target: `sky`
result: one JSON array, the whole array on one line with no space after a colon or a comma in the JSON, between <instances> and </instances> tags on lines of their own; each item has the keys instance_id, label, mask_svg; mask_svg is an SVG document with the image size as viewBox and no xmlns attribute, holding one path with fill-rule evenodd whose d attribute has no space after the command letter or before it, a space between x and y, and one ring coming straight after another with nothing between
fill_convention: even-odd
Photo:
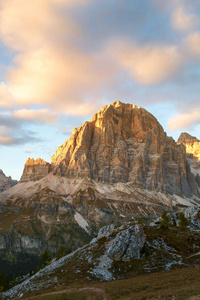
<instances>
[{"instance_id":1,"label":"sky","mask_svg":"<svg viewBox=\"0 0 200 300\"><path fill-rule=\"evenodd\" d=\"M40 157L49 162L56 149L70 136L74 127L80 126L103 106L112 103L116 100L137 105L143 107L153 114L161 124L166 132L176 140L181 132L187 132L200 139L200 0L60 0L0 0L0 167L6 175L19 180L22 174L25 161L29 157L36 158Z\"/></svg>"}]
</instances>

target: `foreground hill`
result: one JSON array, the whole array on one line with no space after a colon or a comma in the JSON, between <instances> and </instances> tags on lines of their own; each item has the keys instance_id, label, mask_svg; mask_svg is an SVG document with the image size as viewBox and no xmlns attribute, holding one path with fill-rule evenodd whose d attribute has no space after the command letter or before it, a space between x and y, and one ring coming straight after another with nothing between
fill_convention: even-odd
<instances>
[{"instance_id":1,"label":"foreground hill","mask_svg":"<svg viewBox=\"0 0 200 300\"><path fill-rule=\"evenodd\" d=\"M182 230L175 226L167 230L162 229L158 226L147 226L143 227L132 223L117 228L113 225L101 229L97 238L87 245L68 255L57 261L54 260L50 265L45 268L4 294L3 299L27 298L36 294L43 294L47 293L51 290L65 290L66 288L85 286L89 288L92 282L107 281L119 279L130 278L161 271L178 269L190 266L196 267L200 262L200 237L198 232L189 230ZM118 297L121 295L128 296L131 290L129 286L129 290L123 291L115 298L116 293L112 291L113 295L108 299L129 299L129 298ZM192 223L199 220L198 213L192 219ZM192 271L197 273L200 271ZM172 296L173 291L170 291ZM140 280L136 278L135 281Z\"/></svg>"}]
</instances>

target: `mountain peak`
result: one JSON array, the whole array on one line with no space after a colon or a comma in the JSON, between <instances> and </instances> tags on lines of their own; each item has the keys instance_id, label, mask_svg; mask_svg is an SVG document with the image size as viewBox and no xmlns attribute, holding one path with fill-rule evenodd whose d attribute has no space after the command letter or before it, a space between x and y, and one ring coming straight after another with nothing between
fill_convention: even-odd
<instances>
[{"instance_id":1,"label":"mountain peak","mask_svg":"<svg viewBox=\"0 0 200 300\"><path fill-rule=\"evenodd\" d=\"M182 132L177 142L178 144L182 144L186 147L186 151L191 158L193 157L198 159L199 161L200 159L200 140L199 140L195 137L185 132L183 134Z\"/></svg>"},{"instance_id":2,"label":"mountain peak","mask_svg":"<svg viewBox=\"0 0 200 300\"><path fill-rule=\"evenodd\" d=\"M24 166L24 170L22 176L20 180L22 182L39 180L46 176L47 176L50 171L50 167L51 165L47 162L40 158L37 158L36 160L32 158L28 158Z\"/></svg>"},{"instance_id":3,"label":"mountain peak","mask_svg":"<svg viewBox=\"0 0 200 300\"><path fill-rule=\"evenodd\" d=\"M182 132L184 133L181 133L177 141L177 143L184 143L182 144L191 143L189 144L196 142L200 142L197 138L193 136L186 132Z\"/></svg>"}]
</instances>

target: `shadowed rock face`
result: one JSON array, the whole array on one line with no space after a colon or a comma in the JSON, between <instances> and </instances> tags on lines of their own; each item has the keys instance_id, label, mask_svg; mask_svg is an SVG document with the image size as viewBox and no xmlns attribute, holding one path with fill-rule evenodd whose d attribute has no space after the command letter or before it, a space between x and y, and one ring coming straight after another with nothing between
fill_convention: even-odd
<instances>
[{"instance_id":1,"label":"shadowed rock face","mask_svg":"<svg viewBox=\"0 0 200 300\"><path fill-rule=\"evenodd\" d=\"M22 176L20 180L21 182L34 181L39 180L46 176L47 176L50 171L50 167L51 165L43 160L44 159L39 158L35 160L32 158L28 158L25 164L24 169Z\"/></svg>"},{"instance_id":2,"label":"shadowed rock face","mask_svg":"<svg viewBox=\"0 0 200 300\"><path fill-rule=\"evenodd\" d=\"M13 180L10 176L8 177L7 178L1 169L0 172L0 192L2 192L11 187L17 184L17 180Z\"/></svg>"},{"instance_id":3,"label":"shadowed rock face","mask_svg":"<svg viewBox=\"0 0 200 300\"><path fill-rule=\"evenodd\" d=\"M125 182L131 182L137 186L148 189L163 191L168 193L188 196L192 194L198 195L194 175L190 172L190 168L187 162L185 147L182 145L177 145L173 139L167 136L163 129L154 116L142 108L131 104L126 104L116 101L112 105L108 105L102 108L89 122L85 122L81 127L75 128L71 136L56 152L52 157L52 169L55 175L64 176L70 178L88 178L96 181L108 183Z\"/></svg>"}]
</instances>

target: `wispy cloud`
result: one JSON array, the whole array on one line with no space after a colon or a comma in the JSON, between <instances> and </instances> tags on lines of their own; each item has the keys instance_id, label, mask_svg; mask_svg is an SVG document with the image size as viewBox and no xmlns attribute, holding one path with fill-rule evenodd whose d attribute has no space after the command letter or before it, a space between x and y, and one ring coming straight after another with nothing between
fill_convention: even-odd
<instances>
[{"instance_id":1,"label":"wispy cloud","mask_svg":"<svg viewBox=\"0 0 200 300\"><path fill-rule=\"evenodd\" d=\"M198 24L199 20L196 14L188 12L187 12L185 7L183 6L179 6L174 12L172 16L172 24L174 28L182 31L186 31L186 32L194 29L194 27Z\"/></svg>"},{"instance_id":2,"label":"wispy cloud","mask_svg":"<svg viewBox=\"0 0 200 300\"><path fill-rule=\"evenodd\" d=\"M13 112L13 114L14 118L28 121L32 122L36 122L53 125L54 124L56 123L56 118L57 116L52 112L47 109L40 109L36 110L26 109L20 109L22 110L17 110Z\"/></svg>"},{"instance_id":3,"label":"wispy cloud","mask_svg":"<svg viewBox=\"0 0 200 300\"><path fill-rule=\"evenodd\" d=\"M168 126L169 130L185 129L188 130L192 129L193 126L200 123L200 109L196 109L194 110L190 110L186 112L179 113L171 118L168 123Z\"/></svg>"},{"instance_id":4,"label":"wispy cloud","mask_svg":"<svg viewBox=\"0 0 200 300\"><path fill-rule=\"evenodd\" d=\"M187 48L191 51L193 55L195 55L200 56L200 34L199 32L195 32L187 36L185 40Z\"/></svg>"},{"instance_id":5,"label":"wispy cloud","mask_svg":"<svg viewBox=\"0 0 200 300\"><path fill-rule=\"evenodd\" d=\"M34 142L33 143L41 141L41 138L38 137L35 132L32 131L24 128L23 123L21 120L17 120L11 116L13 115L4 113L5 114L0 114L0 145L7 145L5 146L18 145L26 144L32 142Z\"/></svg>"},{"instance_id":6,"label":"wispy cloud","mask_svg":"<svg viewBox=\"0 0 200 300\"><path fill-rule=\"evenodd\" d=\"M141 47L130 44L124 43L117 43L112 46L111 51L116 59L117 63L131 74L135 80L144 85L149 85L156 84L165 80L176 71L182 61L182 56L175 46L168 46L164 47L154 46L141 46Z\"/></svg>"},{"instance_id":7,"label":"wispy cloud","mask_svg":"<svg viewBox=\"0 0 200 300\"><path fill-rule=\"evenodd\" d=\"M12 94L9 88L4 82L0 82L0 108L10 108L12 107L14 103L14 99Z\"/></svg>"}]
</instances>

